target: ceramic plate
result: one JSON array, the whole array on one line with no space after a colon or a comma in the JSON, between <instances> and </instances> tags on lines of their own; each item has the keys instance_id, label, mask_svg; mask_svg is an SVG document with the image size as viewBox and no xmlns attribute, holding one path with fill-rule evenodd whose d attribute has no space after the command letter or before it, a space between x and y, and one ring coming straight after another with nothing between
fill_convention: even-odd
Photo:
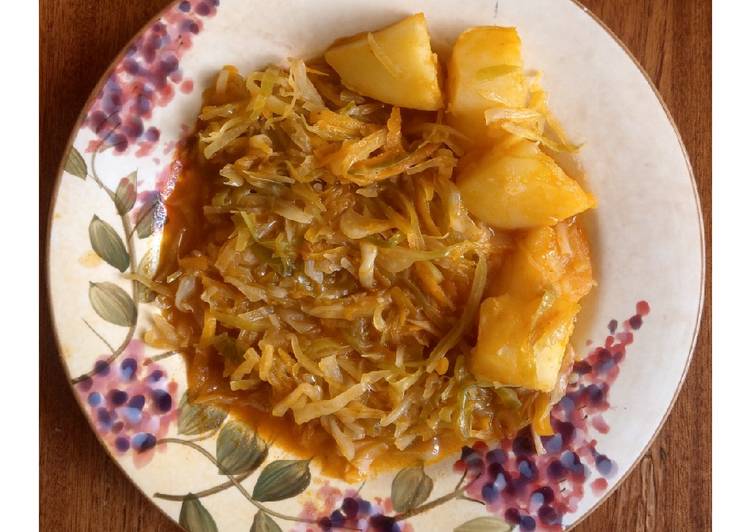
<instances>
[{"instance_id":1,"label":"ceramic plate","mask_svg":"<svg viewBox=\"0 0 751 532\"><path fill-rule=\"evenodd\" d=\"M703 294L703 231L695 185L682 143L657 93L633 59L613 35L579 5L563 0L469 1L459 4L450 0L308 1L186 0L173 3L135 37L105 75L83 111L62 163L50 230L49 287L60 352L78 400L108 452L146 496L189 531L247 531L254 522L257 530L296 530L342 525L363 530L507 530L506 522L525 530L567 528L578 522L611 492L643 453L661 425L684 378L696 336ZM496 449L480 446L427 468L386 473L359 486L324 477L315 465L272 445L257 471L231 478L219 475L216 460L242 474L263 449L260 440L247 438L223 412L183 405L187 371L180 356L165 357L141 343L142 332L154 310L151 294L126 280L121 272L148 271L159 243L164 200L173 182L172 159L176 143L189 129L200 106L201 92L221 65L234 64L244 71L295 56L310 57L321 53L335 37L378 28L419 10L426 14L436 50L444 53L461 30L474 25L515 25L521 34L526 67L542 71L552 108L572 138L585 142L577 160L600 204L588 217L598 286L586 301L573 344L587 358L576 366L579 379L554 411L556 435L544 440L547 453L536 456L525 440L501 442ZM502 470L500 495L484 488L491 473ZM465 471L484 475L465 490L460 480Z\"/></svg>"}]
</instances>

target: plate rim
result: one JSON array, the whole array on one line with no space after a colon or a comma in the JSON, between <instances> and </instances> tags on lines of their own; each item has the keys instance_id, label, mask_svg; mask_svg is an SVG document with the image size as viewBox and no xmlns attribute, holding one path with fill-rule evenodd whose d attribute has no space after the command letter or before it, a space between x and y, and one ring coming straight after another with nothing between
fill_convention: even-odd
<instances>
[{"instance_id":1,"label":"plate rim","mask_svg":"<svg viewBox=\"0 0 751 532\"><path fill-rule=\"evenodd\" d=\"M698 189L692 163L683 139L672 114L660 92L644 67L618 35L596 15L578 0L568 0L580 9L605 31L626 54L631 61L635 65L657 99L673 130L680 146L684 161L690 177L699 227L699 236L701 251L700 266L699 298L689 352L680 379L669 404L655 430L636 458L629 466L623 475L585 512L570 525L571 530L583 522L620 488L622 484L633 472L636 466L640 464L647 453L652 447L663 428L673 409L684 386L690 367L695 355L704 312L706 285L706 245L704 217L701 199Z\"/></svg>"},{"instance_id":2,"label":"plate rim","mask_svg":"<svg viewBox=\"0 0 751 532\"><path fill-rule=\"evenodd\" d=\"M667 408L650 438L624 473L591 507L565 529L572 530L585 521L617 491L652 447L670 415L684 386L688 372L696 354L699 333L702 329L706 291L706 230L701 200L692 163L682 136L671 112L655 84L644 67L617 34L595 14L579 0L567 0L591 19L621 48L640 73L657 99L678 141L690 179L699 227L700 255L700 272L699 295L690 348L678 383ZM152 25L160 20L164 14L181 0L171 0L139 28L107 65L85 101L69 134L58 164L47 213L47 224L45 232L45 291L52 333L57 349L57 356L66 378L66 383L89 427L110 459L127 479L144 497L148 502L173 523L178 522L150 497L125 469L102 439L86 409L81 396L76 393L68 366L62 355L61 344L53 304L53 294L50 281L51 255L51 237L54 211L62 181L66 155L70 150L85 119L87 111L106 82L108 75L125 56L131 45Z\"/></svg>"}]
</instances>

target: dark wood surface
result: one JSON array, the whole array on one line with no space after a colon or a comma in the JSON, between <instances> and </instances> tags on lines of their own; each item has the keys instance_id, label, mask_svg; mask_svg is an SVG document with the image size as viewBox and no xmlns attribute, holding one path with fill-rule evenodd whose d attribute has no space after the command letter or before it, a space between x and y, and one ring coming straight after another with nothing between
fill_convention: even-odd
<instances>
[{"instance_id":1,"label":"dark wood surface","mask_svg":"<svg viewBox=\"0 0 751 532\"><path fill-rule=\"evenodd\" d=\"M40 313L40 515L41 531L175 531L179 528L156 509L127 479L110 460L86 422L66 383L49 322L45 290L41 290ZM711 290L709 286L699 343L688 377L673 410L654 444L617 491L576 530L586 531L701 531L710 529L711 507L710 481L711 433ZM702 200L708 237L708 280L711 276L711 0L581 0L626 43L657 86L674 117L690 155ZM94 85L123 45L168 2L164 0L41 0L40 19L40 246L45 257L47 217L57 166L72 126Z\"/></svg>"}]
</instances>

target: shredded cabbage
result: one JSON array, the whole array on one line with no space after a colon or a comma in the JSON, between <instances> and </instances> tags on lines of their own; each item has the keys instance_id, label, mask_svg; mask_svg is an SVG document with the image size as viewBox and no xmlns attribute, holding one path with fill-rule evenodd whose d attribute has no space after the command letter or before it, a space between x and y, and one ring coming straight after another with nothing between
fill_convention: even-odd
<instances>
[{"instance_id":1,"label":"shredded cabbage","mask_svg":"<svg viewBox=\"0 0 751 532\"><path fill-rule=\"evenodd\" d=\"M397 79L402 76L401 70L393 62L380 44L378 43L374 34L370 32L367 35L368 45L375 56L393 78Z\"/></svg>"},{"instance_id":2,"label":"shredded cabbage","mask_svg":"<svg viewBox=\"0 0 751 532\"><path fill-rule=\"evenodd\" d=\"M365 472L374 460L391 450L411 449L449 433L483 438L516 430L532 419L534 393L519 391L518 406L476 380L463 366L475 340L478 309L492 265L499 263L508 244L468 213L452 177L466 138L442 122L441 113L416 113L368 100L347 90L325 64L308 67L302 60L290 60L289 72L273 67L243 76L232 66L221 70L213 87L206 91L196 130L183 154L186 172L176 191L192 190L166 202L177 244L163 252L157 277L134 277L158 295L165 315L156 317L146 339L151 344L187 352L192 395L227 405L248 405L292 424L327 433L331 444L356 472ZM531 111L489 110L489 120L520 127L545 115L539 105ZM373 37L369 44L380 61L396 78L400 75ZM182 222L189 214L197 217L193 224Z\"/></svg>"}]
</instances>

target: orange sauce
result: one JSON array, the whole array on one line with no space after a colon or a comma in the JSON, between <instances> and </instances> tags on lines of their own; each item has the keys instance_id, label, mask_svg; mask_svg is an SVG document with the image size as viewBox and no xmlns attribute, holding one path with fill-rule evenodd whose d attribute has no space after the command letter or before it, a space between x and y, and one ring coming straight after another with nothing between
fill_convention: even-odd
<instances>
[{"instance_id":1,"label":"orange sauce","mask_svg":"<svg viewBox=\"0 0 751 532\"><path fill-rule=\"evenodd\" d=\"M160 246L160 260L157 272L157 279L165 277L177 269L177 258L194 249L205 235L203 230L204 224L203 206L207 204L211 196L211 183L206 179L206 175L195 163L192 143L188 147L184 147L178 150L176 162L180 171L178 176L174 183L168 184L169 194L164 202L167 215Z\"/></svg>"}]
</instances>

